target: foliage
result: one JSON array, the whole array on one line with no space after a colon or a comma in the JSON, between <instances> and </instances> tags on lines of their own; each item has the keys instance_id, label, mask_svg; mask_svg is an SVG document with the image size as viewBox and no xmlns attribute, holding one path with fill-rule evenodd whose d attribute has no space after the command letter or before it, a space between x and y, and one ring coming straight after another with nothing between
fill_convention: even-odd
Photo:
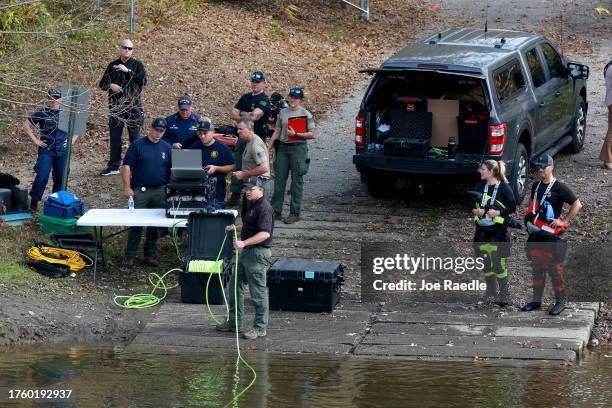
<instances>
[{"instance_id":1,"label":"foliage","mask_svg":"<svg viewBox=\"0 0 612 408\"><path fill-rule=\"evenodd\" d=\"M34 2L22 6L18 6L5 9L0 12L0 31L10 31L19 32L36 30L37 31L42 31L46 30L52 20L51 16L48 11L44 2ZM11 34L0 34L0 55L2 55L12 46L14 46L24 39ZM22 2L22 0L9 0L5 5L16 4Z\"/></svg>"}]
</instances>

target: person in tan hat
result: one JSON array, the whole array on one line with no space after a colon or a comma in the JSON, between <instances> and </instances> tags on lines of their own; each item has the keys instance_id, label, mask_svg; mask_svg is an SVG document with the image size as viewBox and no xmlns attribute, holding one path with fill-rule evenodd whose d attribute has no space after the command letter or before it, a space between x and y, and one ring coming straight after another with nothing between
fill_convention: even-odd
<instances>
[{"instance_id":1,"label":"person in tan hat","mask_svg":"<svg viewBox=\"0 0 612 408\"><path fill-rule=\"evenodd\" d=\"M605 67L604 72L606 90L605 101L608 111L608 126L607 131L599 157L603 162L603 168L612 169L612 58Z\"/></svg>"}]
</instances>

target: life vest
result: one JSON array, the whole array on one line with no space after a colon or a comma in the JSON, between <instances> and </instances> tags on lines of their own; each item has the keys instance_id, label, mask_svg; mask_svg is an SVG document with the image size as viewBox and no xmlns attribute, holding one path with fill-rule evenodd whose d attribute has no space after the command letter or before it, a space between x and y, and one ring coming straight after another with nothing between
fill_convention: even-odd
<instances>
[{"instance_id":1,"label":"life vest","mask_svg":"<svg viewBox=\"0 0 612 408\"><path fill-rule=\"evenodd\" d=\"M482 208L485 210L485 214L482 216L474 215L473 218L474 222L479 226L484 227L491 227L495 225L495 224L504 225L505 221L504 217L500 216L489 218L486 213L489 209L493 208L496 203L502 209L506 208L506 206L498 200L496 198L500 184L500 181L497 181L490 197L488 194L489 185L486 182L485 185L480 202L476 201L475 206L476 209Z\"/></svg>"},{"instance_id":2,"label":"life vest","mask_svg":"<svg viewBox=\"0 0 612 408\"><path fill-rule=\"evenodd\" d=\"M554 220L554 211L551 204L545 200L550 194L552 188L556 181L554 178L547 187L539 202L537 199L537 193L542 182L539 182L534 190L525 218L527 229L530 234L544 232L553 235L558 235L568 230L568 226L561 226L553 227L549 224Z\"/></svg>"}]
</instances>

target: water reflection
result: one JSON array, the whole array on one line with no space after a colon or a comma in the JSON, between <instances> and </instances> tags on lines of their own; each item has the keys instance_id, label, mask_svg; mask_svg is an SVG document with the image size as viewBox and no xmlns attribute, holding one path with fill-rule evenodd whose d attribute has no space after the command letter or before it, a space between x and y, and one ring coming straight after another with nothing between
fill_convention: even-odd
<instances>
[{"instance_id":1,"label":"water reflection","mask_svg":"<svg viewBox=\"0 0 612 408\"><path fill-rule=\"evenodd\" d=\"M490 363L467 363L419 362L388 360L366 360L346 357L268 354L250 351L243 354L257 372L257 380L253 387L237 401L231 402L252 380L252 372L243 364L236 364L236 355L232 353L176 354L171 351L163 355L124 353L121 347L101 347L93 348L75 347L51 349L45 348L11 350L0 355L0 389L4 394L8 389L41 388L71 389L75 392L70 400L39 403L31 401L9 401L5 395L0 396L0 406L36 407L222 407L229 403L233 407L478 407L609 407L612 396L610 385L612 370L612 349L588 355L585 360L575 367L556 365L501 366Z\"/></svg>"}]
</instances>

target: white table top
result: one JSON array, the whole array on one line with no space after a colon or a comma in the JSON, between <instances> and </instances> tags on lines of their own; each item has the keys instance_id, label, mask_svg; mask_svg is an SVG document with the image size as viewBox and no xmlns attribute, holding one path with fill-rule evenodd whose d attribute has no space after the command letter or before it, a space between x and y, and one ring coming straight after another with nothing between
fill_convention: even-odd
<instances>
[{"instance_id":1,"label":"white table top","mask_svg":"<svg viewBox=\"0 0 612 408\"><path fill-rule=\"evenodd\" d=\"M118 227L131 227L135 226L150 227L161 227L170 228L174 226L179 227L186 227L187 218L167 218L164 209L90 209L81 217L77 221L77 226ZM237 211L233 210L218 210L218 212L227 213L237 217Z\"/></svg>"}]
</instances>

